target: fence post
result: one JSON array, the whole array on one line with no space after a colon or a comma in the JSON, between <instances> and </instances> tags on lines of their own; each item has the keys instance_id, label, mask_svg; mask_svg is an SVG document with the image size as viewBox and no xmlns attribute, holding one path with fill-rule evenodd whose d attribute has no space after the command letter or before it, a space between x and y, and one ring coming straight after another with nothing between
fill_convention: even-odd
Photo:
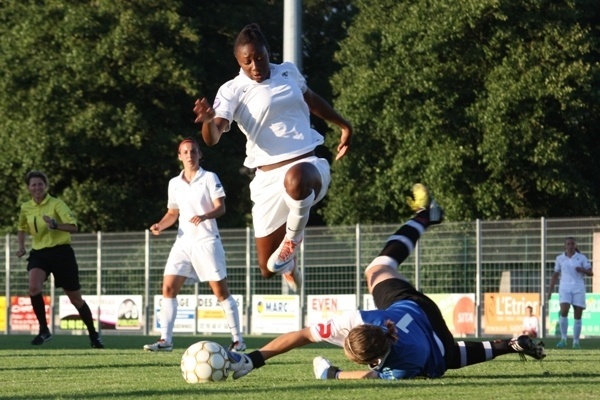
<instances>
[{"instance_id":1,"label":"fence post","mask_svg":"<svg viewBox=\"0 0 600 400\"><path fill-rule=\"evenodd\" d=\"M541 249L540 253L541 257L540 290L541 298L539 318L540 319L541 327L539 334L541 339L545 337L546 327L546 317L547 313L546 294L546 253L545 251L547 238L546 237L546 221L545 217L541 217L540 225L541 233L540 235L541 239Z\"/></svg>"},{"instance_id":2,"label":"fence post","mask_svg":"<svg viewBox=\"0 0 600 400\"><path fill-rule=\"evenodd\" d=\"M417 241L414 248L415 266L414 286L419 292L420 290L420 260L421 262L420 253L420 241Z\"/></svg>"},{"instance_id":3,"label":"fence post","mask_svg":"<svg viewBox=\"0 0 600 400\"><path fill-rule=\"evenodd\" d=\"M482 263L482 248L481 241L482 237L481 226L481 220L476 218L476 287L476 292L475 296L476 308L476 316L477 320L476 327L476 337L482 337L482 318L481 295Z\"/></svg>"},{"instance_id":4,"label":"fence post","mask_svg":"<svg viewBox=\"0 0 600 400\"><path fill-rule=\"evenodd\" d=\"M97 280L96 284L97 306L97 330L100 334L101 330L101 306L102 284L102 235L101 231L97 231Z\"/></svg>"},{"instance_id":5,"label":"fence post","mask_svg":"<svg viewBox=\"0 0 600 400\"><path fill-rule=\"evenodd\" d=\"M10 272L11 268L10 263L10 234L6 234L5 238L5 271L6 275L5 280L5 297L6 319L5 334L10 334L10 306L11 302L10 293Z\"/></svg>"},{"instance_id":6,"label":"fence post","mask_svg":"<svg viewBox=\"0 0 600 400\"><path fill-rule=\"evenodd\" d=\"M198 302L199 296L199 282L195 282L194 287L194 319L193 317L194 323L194 327L193 332L195 336L199 334L198 323L198 314L199 300ZM166 321L161 321L161 327L165 322ZM162 310L162 305L161 308Z\"/></svg>"},{"instance_id":7,"label":"fence post","mask_svg":"<svg viewBox=\"0 0 600 400\"><path fill-rule=\"evenodd\" d=\"M360 309L361 303L361 278L362 280L361 273L361 232L360 225L361 224L357 223L355 229L356 250L355 255L356 259L355 282L356 304ZM364 304L361 306L364 307Z\"/></svg>"},{"instance_id":8,"label":"fence post","mask_svg":"<svg viewBox=\"0 0 600 400\"><path fill-rule=\"evenodd\" d=\"M144 297L143 301L144 305L144 335L149 335L150 329L149 330L150 316L150 232L147 228L145 231L145 248L144 271Z\"/></svg>"},{"instance_id":9,"label":"fence post","mask_svg":"<svg viewBox=\"0 0 600 400\"><path fill-rule=\"evenodd\" d=\"M304 317L306 313L305 304L305 284L301 284L300 290L299 297L300 295L299 307L301 311L300 318L300 326L304 326ZM301 278L302 276L302 282L305 282L305 245L307 240L306 239L301 242L301 244L299 257L300 261L300 265L295 268L300 268Z\"/></svg>"},{"instance_id":10,"label":"fence post","mask_svg":"<svg viewBox=\"0 0 600 400\"><path fill-rule=\"evenodd\" d=\"M246 249L246 289L245 310L246 320L244 325L246 329L245 333L249 334L251 331L251 312L252 308L251 303L251 242L251 234L250 227L246 227L246 241L245 245Z\"/></svg>"}]
</instances>

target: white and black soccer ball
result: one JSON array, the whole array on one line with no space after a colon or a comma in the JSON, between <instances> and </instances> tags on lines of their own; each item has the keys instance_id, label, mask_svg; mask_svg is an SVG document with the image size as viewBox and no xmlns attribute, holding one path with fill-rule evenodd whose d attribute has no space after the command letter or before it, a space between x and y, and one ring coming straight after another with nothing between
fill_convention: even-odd
<instances>
[{"instance_id":1,"label":"white and black soccer ball","mask_svg":"<svg viewBox=\"0 0 600 400\"><path fill-rule=\"evenodd\" d=\"M181 369L184 380L190 384L200 383L221 381L227 378L231 364L226 351L222 346L217 343L210 341L200 341L187 348L182 357L181 362Z\"/></svg>"}]
</instances>

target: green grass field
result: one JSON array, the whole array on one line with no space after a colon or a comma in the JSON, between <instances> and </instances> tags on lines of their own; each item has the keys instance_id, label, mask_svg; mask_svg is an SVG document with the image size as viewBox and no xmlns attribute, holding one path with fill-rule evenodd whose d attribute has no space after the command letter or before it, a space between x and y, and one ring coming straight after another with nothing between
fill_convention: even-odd
<instances>
[{"instance_id":1,"label":"green grass field","mask_svg":"<svg viewBox=\"0 0 600 400\"><path fill-rule=\"evenodd\" d=\"M312 358L321 354L345 370L354 366L346 361L340 349L329 345L317 344L297 349L268 361L266 366L236 381L230 378L223 382L192 385L185 383L180 372L180 358L186 347L198 340L212 340L226 345L228 338L216 336L201 337L177 336L175 340L176 347L172 353L151 353L141 350L143 344L151 342L154 338L135 336L105 336L106 350L91 350L86 336L55 336L53 340L39 347L30 346L31 336L11 335L0 337L0 399L14 400L27 399L243 399L362 399L452 399L456 400L483 399L600 399L600 339L586 339L582 341L583 350L555 349L556 339L545 340L548 356L542 363L532 360L522 363L516 354L506 355L489 362L447 372L442 379L417 379L405 381L321 381L314 378L312 370ZM261 347L270 337L247 337L249 350Z\"/></svg>"}]
</instances>

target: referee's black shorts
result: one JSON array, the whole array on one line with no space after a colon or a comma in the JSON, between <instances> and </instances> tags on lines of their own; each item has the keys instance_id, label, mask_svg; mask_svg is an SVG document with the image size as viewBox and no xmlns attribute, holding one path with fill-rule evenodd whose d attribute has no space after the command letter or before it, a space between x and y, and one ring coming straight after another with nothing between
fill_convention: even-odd
<instances>
[{"instance_id":1,"label":"referee's black shorts","mask_svg":"<svg viewBox=\"0 0 600 400\"><path fill-rule=\"evenodd\" d=\"M27 271L37 268L44 270L47 278L52 272L55 280L55 287L70 291L75 291L81 288L79 280L78 267L73 249L70 245L66 244L37 250L31 250L28 259Z\"/></svg>"},{"instance_id":2,"label":"referee's black shorts","mask_svg":"<svg viewBox=\"0 0 600 400\"><path fill-rule=\"evenodd\" d=\"M444 345L446 365L450 365L454 357L454 349L455 341L453 335L449 330L440 310L436 303L424 294L416 290L413 285L406 281L401 279L388 279L377 284L373 289L373 299L375 304L378 309L383 310L400 300L410 300L418 304L428 318L432 328Z\"/></svg>"}]
</instances>

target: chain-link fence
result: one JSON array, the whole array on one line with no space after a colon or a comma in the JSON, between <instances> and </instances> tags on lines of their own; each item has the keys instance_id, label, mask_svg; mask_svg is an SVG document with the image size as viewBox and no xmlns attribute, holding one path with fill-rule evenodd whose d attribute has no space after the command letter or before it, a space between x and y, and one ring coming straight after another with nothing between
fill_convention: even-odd
<instances>
[{"instance_id":1,"label":"chain-link fence","mask_svg":"<svg viewBox=\"0 0 600 400\"><path fill-rule=\"evenodd\" d=\"M413 253L399 268L424 293L474 293L478 334L486 292L540 293L540 316L545 310L546 291L553 271L555 257L564 250L564 237L575 236L579 250L592 261L593 248L594 232L600 232L600 218L575 218L447 223L433 227L424 235ZM175 237L167 231L157 238L145 232L73 234L73 246L79 264L82 294L97 296L118 295L141 296L143 300L143 330L146 334L152 330L156 296L161 294L163 268ZM307 229L299 257L304 276L300 297L300 306L304 311L307 295L356 295L356 304L362 307L367 290L361 272L379 252L388 236L398 229L398 225L364 225L333 227L312 227ZM220 229L226 253L230 293L244 298L245 331L251 332L250 319L252 296L287 294L287 286L279 276L266 281L260 274L257 264L252 229ZM16 235L7 235L2 251L5 259L5 273L0 275L0 297L28 296L26 257L20 259L15 256L17 245ZM207 284L185 286L180 294L212 294ZM56 313L56 297L63 294L62 290L55 290L46 284L44 294L52 297L52 314ZM592 279L587 279L587 292L592 293ZM10 315L10 301L5 300L6 315ZM5 332L11 333L10 324L6 323Z\"/></svg>"}]
</instances>

